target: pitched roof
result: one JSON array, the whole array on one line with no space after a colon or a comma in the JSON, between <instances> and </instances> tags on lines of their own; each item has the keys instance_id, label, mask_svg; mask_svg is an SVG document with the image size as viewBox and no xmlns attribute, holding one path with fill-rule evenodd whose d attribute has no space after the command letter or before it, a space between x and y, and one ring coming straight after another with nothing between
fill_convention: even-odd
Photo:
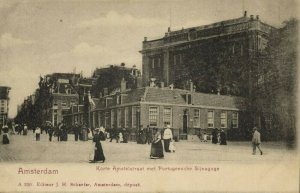
<instances>
[{"instance_id":1,"label":"pitched roof","mask_svg":"<svg viewBox=\"0 0 300 193\"><path fill-rule=\"evenodd\" d=\"M173 104L186 104L185 95L187 94L191 94L192 98L192 103L193 105L204 106L217 107L230 108L234 108L241 109L245 108L245 99L241 97L230 96L224 95L208 94L195 92L191 92L187 90L178 89L174 89L172 90L168 88L158 88L148 87L147 90L145 101L150 102L155 102Z\"/></svg>"},{"instance_id":2,"label":"pitched roof","mask_svg":"<svg viewBox=\"0 0 300 193\"><path fill-rule=\"evenodd\" d=\"M122 96L122 104L127 104L141 101L142 102L161 103L179 105L187 105L185 95L190 93L192 97L192 102L191 106L195 105L196 106L204 106L210 108L224 108L241 109L245 109L245 103L246 99L241 97L229 96L212 94L208 94L195 92L191 92L187 90L177 89L162 88L149 87L145 87L126 91L121 93ZM120 93L118 93L113 95L109 95L99 99L99 100L95 101L97 109L105 108L105 98L109 97L110 98L115 99L114 97ZM113 100L111 104L114 104Z\"/></svg>"}]
</instances>

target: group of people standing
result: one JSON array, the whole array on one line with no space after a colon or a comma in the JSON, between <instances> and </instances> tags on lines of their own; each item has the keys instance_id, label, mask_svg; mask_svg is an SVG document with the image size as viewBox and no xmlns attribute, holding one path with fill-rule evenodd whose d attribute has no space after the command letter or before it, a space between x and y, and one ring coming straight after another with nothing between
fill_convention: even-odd
<instances>
[{"instance_id":1,"label":"group of people standing","mask_svg":"<svg viewBox=\"0 0 300 193\"><path fill-rule=\"evenodd\" d=\"M216 127L214 130L213 128L212 135L212 142L213 144L217 144L219 143L221 145L227 145L226 133L225 132L222 128L220 132Z\"/></svg>"},{"instance_id":2,"label":"group of people standing","mask_svg":"<svg viewBox=\"0 0 300 193\"><path fill-rule=\"evenodd\" d=\"M175 152L175 148L173 138L173 134L170 125L168 125L167 128L165 128L163 132L163 136L159 129L155 129L154 128L155 132L151 146L150 157L152 159L159 159L164 158L164 151L168 153L173 152ZM163 144L162 142L163 139Z\"/></svg>"}]
</instances>

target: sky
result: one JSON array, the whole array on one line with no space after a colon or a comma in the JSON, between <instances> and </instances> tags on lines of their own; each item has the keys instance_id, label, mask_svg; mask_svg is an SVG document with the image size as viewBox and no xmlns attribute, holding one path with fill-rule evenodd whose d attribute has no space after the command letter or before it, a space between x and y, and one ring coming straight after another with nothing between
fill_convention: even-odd
<instances>
[{"instance_id":1,"label":"sky","mask_svg":"<svg viewBox=\"0 0 300 193\"><path fill-rule=\"evenodd\" d=\"M144 36L149 39L162 37L170 25L172 30L208 24L219 21L241 17L244 10L253 15L260 15L261 20L276 27L280 27L283 21L293 17L297 18L298 4L295 0L207 0L188 1L184 0L162 1L147 0L149 1L119 0L104 1L96 0L0 0L0 86L11 86L10 96L9 117L13 118L17 112L17 105L21 104L27 96L33 94L38 85L39 77L54 72L82 72L85 77L91 76L92 70L112 64L119 64L123 62L130 68L135 64L141 70L142 58L140 52Z\"/></svg>"}]
</instances>

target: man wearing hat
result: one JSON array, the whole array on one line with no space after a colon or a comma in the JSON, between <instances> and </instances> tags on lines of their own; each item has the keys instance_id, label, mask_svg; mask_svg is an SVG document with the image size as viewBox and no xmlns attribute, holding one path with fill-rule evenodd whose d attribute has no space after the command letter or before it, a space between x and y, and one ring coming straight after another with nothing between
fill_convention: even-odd
<instances>
[{"instance_id":1,"label":"man wearing hat","mask_svg":"<svg viewBox=\"0 0 300 193\"><path fill-rule=\"evenodd\" d=\"M164 131L163 139L164 141L164 146L165 152L171 152L169 149L170 141L171 141L173 137L170 125L167 125L167 127Z\"/></svg>"},{"instance_id":2,"label":"man wearing hat","mask_svg":"<svg viewBox=\"0 0 300 193\"><path fill-rule=\"evenodd\" d=\"M257 127L254 127L253 130L252 144L253 148L253 153L251 154L255 155L256 153L256 146L259 150L261 155L263 155L263 153L261 149L260 150L260 145L261 141L260 134L257 129Z\"/></svg>"}]
</instances>

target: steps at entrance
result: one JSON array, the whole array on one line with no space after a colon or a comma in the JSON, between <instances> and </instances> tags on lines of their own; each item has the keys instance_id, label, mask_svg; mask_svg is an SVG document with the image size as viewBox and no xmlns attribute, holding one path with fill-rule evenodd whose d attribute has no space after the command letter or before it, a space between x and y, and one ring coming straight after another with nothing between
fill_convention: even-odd
<instances>
[{"instance_id":1,"label":"steps at entrance","mask_svg":"<svg viewBox=\"0 0 300 193\"><path fill-rule=\"evenodd\" d=\"M195 141L200 142L200 140L198 136L196 135L187 135L187 141Z\"/></svg>"}]
</instances>

